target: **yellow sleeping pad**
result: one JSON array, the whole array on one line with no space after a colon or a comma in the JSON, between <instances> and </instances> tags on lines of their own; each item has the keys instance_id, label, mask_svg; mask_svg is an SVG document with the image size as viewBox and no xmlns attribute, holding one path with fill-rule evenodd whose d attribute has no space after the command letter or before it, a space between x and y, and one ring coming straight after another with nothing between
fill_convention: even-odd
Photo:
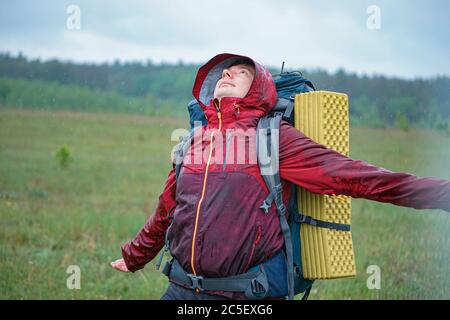
<instances>
[{"instance_id":1,"label":"yellow sleeping pad","mask_svg":"<svg viewBox=\"0 0 450 320\"><path fill-rule=\"evenodd\" d=\"M349 156L349 123L348 98L346 94L324 91L296 94L294 107L295 117L295 127L316 142L347 156ZM300 232L303 276L308 279L326 279L355 276L356 272L352 238L351 232L319 227L303 223ZM344 224L351 224L351 198L343 195L333 196L315 194L299 187L297 193L299 208L300 212L315 219Z\"/></svg>"}]
</instances>

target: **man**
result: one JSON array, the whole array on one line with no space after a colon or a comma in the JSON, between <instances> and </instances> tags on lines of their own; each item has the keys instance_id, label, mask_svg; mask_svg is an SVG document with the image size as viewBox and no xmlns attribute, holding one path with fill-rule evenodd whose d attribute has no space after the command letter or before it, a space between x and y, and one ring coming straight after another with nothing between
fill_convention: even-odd
<instances>
[{"instance_id":1,"label":"man","mask_svg":"<svg viewBox=\"0 0 450 320\"><path fill-rule=\"evenodd\" d=\"M175 166L169 173L164 189L154 213L133 240L122 247L123 258L111 263L113 267L124 272L139 270L152 260L163 247L167 229L171 254L186 273L207 278L218 278L242 274L251 267L267 261L283 250L284 242L275 206L271 206L267 215L259 207L268 193L256 162L249 163L250 155L245 156L245 163L227 162L227 155L220 156L215 150L213 162L213 149L218 151L217 144L229 151L224 133L228 130L254 131L260 118L266 115L276 103L277 95L274 83L268 70L248 57L230 54L221 54L216 56L199 69L192 92L203 110L208 121L201 129L202 139L190 148L185 159L192 159L196 149L206 155L200 163L193 161L184 161L178 181L175 176ZM290 197L290 181L314 193L333 195L345 195L420 209L442 209L450 212L450 181L426 177L422 178L408 173L398 173L347 157L313 141L283 120L280 126L279 171L282 181L284 201ZM197 292L171 279L169 287L162 299L244 299L242 292L212 290ZM235 148L230 148L236 153L243 152Z\"/></svg>"}]
</instances>

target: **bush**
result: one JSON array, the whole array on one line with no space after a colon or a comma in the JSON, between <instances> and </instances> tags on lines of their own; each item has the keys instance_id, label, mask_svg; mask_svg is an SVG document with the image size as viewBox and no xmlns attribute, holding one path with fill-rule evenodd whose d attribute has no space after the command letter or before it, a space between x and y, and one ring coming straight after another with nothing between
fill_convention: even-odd
<instances>
[{"instance_id":1,"label":"bush","mask_svg":"<svg viewBox=\"0 0 450 320\"><path fill-rule=\"evenodd\" d=\"M409 123L408 119L405 115L401 114L398 114L396 118L396 127L400 129L405 132L408 132L409 130Z\"/></svg>"},{"instance_id":2,"label":"bush","mask_svg":"<svg viewBox=\"0 0 450 320\"><path fill-rule=\"evenodd\" d=\"M67 168L70 162L72 161L71 152L67 145L64 145L59 148L59 149L55 154L55 158L56 158L58 163L61 168Z\"/></svg>"}]
</instances>

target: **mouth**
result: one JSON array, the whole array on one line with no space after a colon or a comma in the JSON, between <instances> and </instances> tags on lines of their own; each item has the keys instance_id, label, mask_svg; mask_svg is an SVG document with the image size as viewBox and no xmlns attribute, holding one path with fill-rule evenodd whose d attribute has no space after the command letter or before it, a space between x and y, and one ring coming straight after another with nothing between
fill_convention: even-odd
<instances>
[{"instance_id":1,"label":"mouth","mask_svg":"<svg viewBox=\"0 0 450 320\"><path fill-rule=\"evenodd\" d=\"M234 85L232 83L228 82L222 82L219 87L225 86L225 85L229 86L233 86L234 88Z\"/></svg>"}]
</instances>

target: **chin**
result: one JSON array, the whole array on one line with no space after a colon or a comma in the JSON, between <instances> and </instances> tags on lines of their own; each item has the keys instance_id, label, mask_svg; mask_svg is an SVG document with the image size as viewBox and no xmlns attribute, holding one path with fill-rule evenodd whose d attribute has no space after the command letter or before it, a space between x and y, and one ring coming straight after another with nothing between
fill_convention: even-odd
<instances>
[{"instance_id":1,"label":"chin","mask_svg":"<svg viewBox=\"0 0 450 320\"><path fill-rule=\"evenodd\" d=\"M215 96L216 98L220 99L224 97L237 97L236 93L232 90L219 90Z\"/></svg>"}]
</instances>

